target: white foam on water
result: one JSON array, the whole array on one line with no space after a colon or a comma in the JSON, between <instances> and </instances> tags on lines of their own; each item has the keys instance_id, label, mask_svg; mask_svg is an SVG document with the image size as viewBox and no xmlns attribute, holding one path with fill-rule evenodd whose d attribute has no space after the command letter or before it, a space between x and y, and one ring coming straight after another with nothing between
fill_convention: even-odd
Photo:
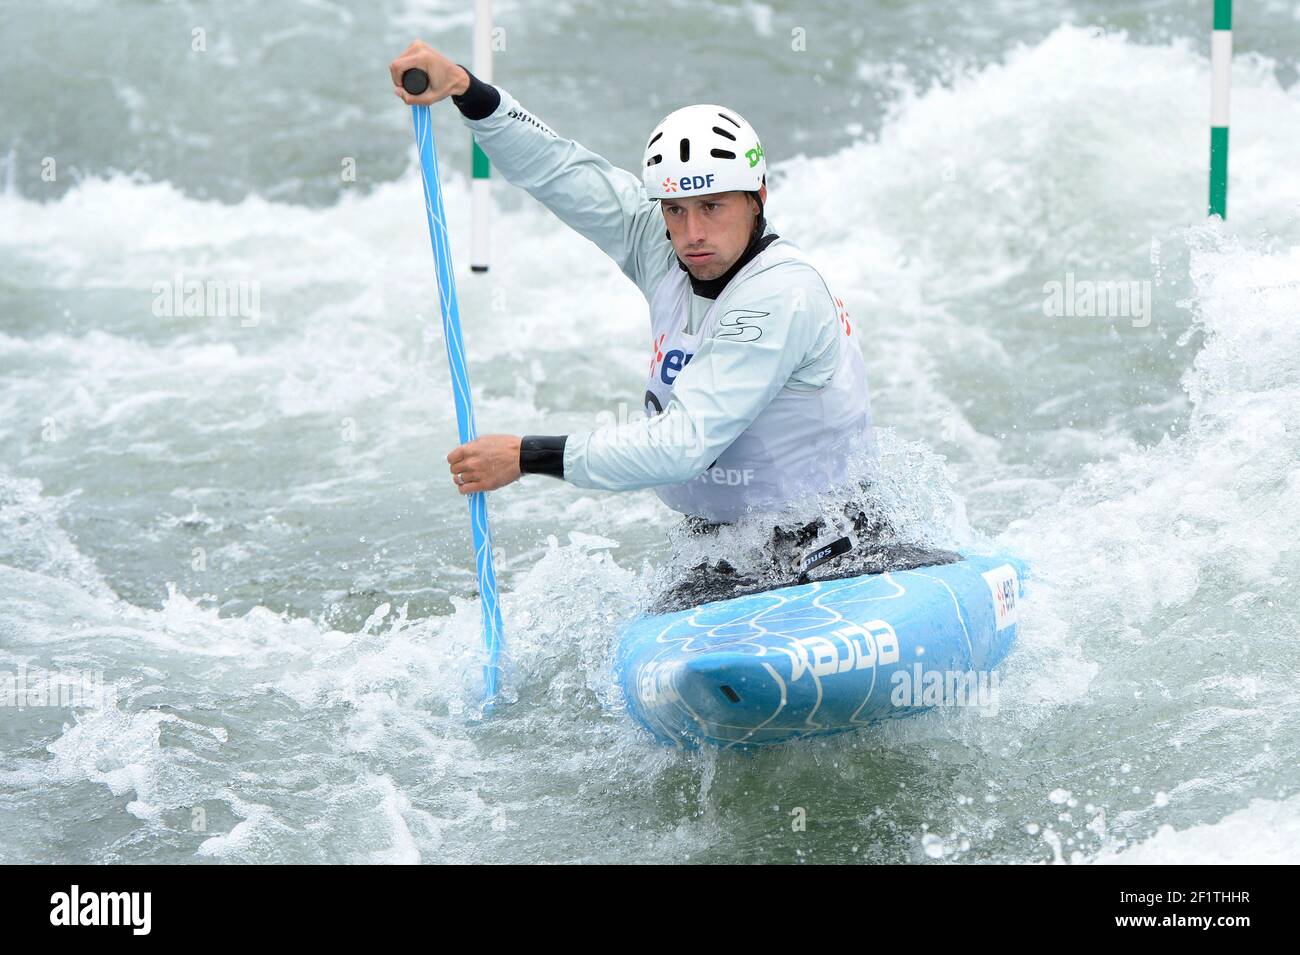
<instances>
[{"instance_id":1,"label":"white foam on water","mask_svg":"<svg viewBox=\"0 0 1300 955\"><path fill-rule=\"evenodd\" d=\"M1216 822L1197 825L1180 830L1166 824L1145 841L1129 848L1106 851L1090 861L1100 865L1292 865L1300 856L1300 795L1278 800L1254 799L1245 807Z\"/></svg>"}]
</instances>

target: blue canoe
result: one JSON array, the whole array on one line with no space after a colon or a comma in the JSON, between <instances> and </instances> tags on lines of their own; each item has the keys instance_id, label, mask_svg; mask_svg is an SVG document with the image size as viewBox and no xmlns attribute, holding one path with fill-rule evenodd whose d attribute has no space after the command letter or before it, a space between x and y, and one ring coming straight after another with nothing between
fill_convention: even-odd
<instances>
[{"instance_id":1,"label":"blue canoe","mask_svg":"<svg viewBox=\"0 0 1300 955\"><path fill-rule=\"evenodd\" d=\"M701 744L741 748L845 731L878 721L915 715L939 705L996 706L997 676L993 671L1013 645L1026 566L1014 557L964 554L954 563L790 586L635 620L622 631L615 662L631 714L662 742L693 748Z\"/></svg>"}]
</instances>

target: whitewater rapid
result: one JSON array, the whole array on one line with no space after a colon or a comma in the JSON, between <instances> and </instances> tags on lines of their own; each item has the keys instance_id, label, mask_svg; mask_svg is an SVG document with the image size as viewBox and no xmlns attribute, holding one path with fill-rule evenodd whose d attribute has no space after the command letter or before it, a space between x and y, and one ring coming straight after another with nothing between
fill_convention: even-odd
<instances>
[{"instance_id":1,"label":"whitewater rapid","mask_svg":"<svg viewBox=\"0 0 1300 955\"><path fill-rule=\"evenodd\" d=\"M205 198L176 183L104 171L46 198L8 189L0 202L0 670L38 687L62 674L103 684L96 706L0 708L0 862L751 861L1223 861L1299 857L1300 697L1294 682L1300 612L1300 179L1293 174L1300 87L1279 82L1277 62L1250 52L1235 60L1231 220L1204 223L1206 124L1207 59L1189 40L1151 41L1064 25L929 85L893 78L882 121L829 153L775 157L769 219L826 270L861 330L896 519L939 542L1012 548L1034 569L996 720L952 712L762 754L676 753L653 744L627 719L609 668L613 636L647 596L676 518L648 492L611 496L532 477L491 496L508 649L507 706L490 720L478 718L481 642L466 515L441 462L455 435L415 165L321 203L271 197ZM445 187L480 431L564 434L636 406L648 343L644 302L616 268L536 205L495 186L493 270L485 279L467 273L468 180L451 169ZM1151 321L1044 315L1045 287L1067 276L1149 282ZM259 283L258 317L157 315L155 286L177 278ZM567 117L561 131L583 140L587 118ZM808 810L808 832L790 831L792 808ZM446 114L439 135L462 132Z\"/></svg>"}]
</instances>

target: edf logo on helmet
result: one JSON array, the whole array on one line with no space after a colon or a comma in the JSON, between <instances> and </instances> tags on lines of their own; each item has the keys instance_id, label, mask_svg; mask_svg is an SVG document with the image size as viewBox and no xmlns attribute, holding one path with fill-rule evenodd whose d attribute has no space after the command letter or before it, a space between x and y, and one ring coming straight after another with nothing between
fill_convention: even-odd
<instances>
[{"instance_id":1,"label":"edf logo on helmet","mask_svg":"<svg viewBox=\"0 0 1300 955\"><path fill-rule=\"evenodd\" d=\"M759 137L751 125L733 109L713 104L697 104L676 110L660 121L647 142L643 156L641 178L648 197L653 200L674 198L684 193L698 196L734 192L759 192L765 184L766 161Z\"/></svg>"},{"instance_id":2,"label":"edf logo on helmet","mask_svg":"<svg viewBox=\"0 0 1300 955\"><path fill-rule=\"evenodd\" d=\"M715 178L714 174L685 176L676 181L670 177L664 179L663 189L668 192L699 190L713 185Z\"/></svg>"}]
</instances>

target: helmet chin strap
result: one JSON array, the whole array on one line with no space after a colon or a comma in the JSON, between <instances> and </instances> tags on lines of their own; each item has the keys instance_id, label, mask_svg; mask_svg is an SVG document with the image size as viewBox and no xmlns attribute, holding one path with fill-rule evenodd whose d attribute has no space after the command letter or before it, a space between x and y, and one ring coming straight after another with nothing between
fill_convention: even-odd
<instances>
[{"instance_id":1,"label":"helmet chin strap","mask_svg":"<svg viewBox=\"0 0 1300 955\"><path fill-rule=\"evenodd\" d=\"M754 230L750 240L751 244L759 238L763 234L765 227L765 217L763 200L760 193L756 191L748 194L758 203L759 211L756 220Z\"/></svg>"}]
</instances>

